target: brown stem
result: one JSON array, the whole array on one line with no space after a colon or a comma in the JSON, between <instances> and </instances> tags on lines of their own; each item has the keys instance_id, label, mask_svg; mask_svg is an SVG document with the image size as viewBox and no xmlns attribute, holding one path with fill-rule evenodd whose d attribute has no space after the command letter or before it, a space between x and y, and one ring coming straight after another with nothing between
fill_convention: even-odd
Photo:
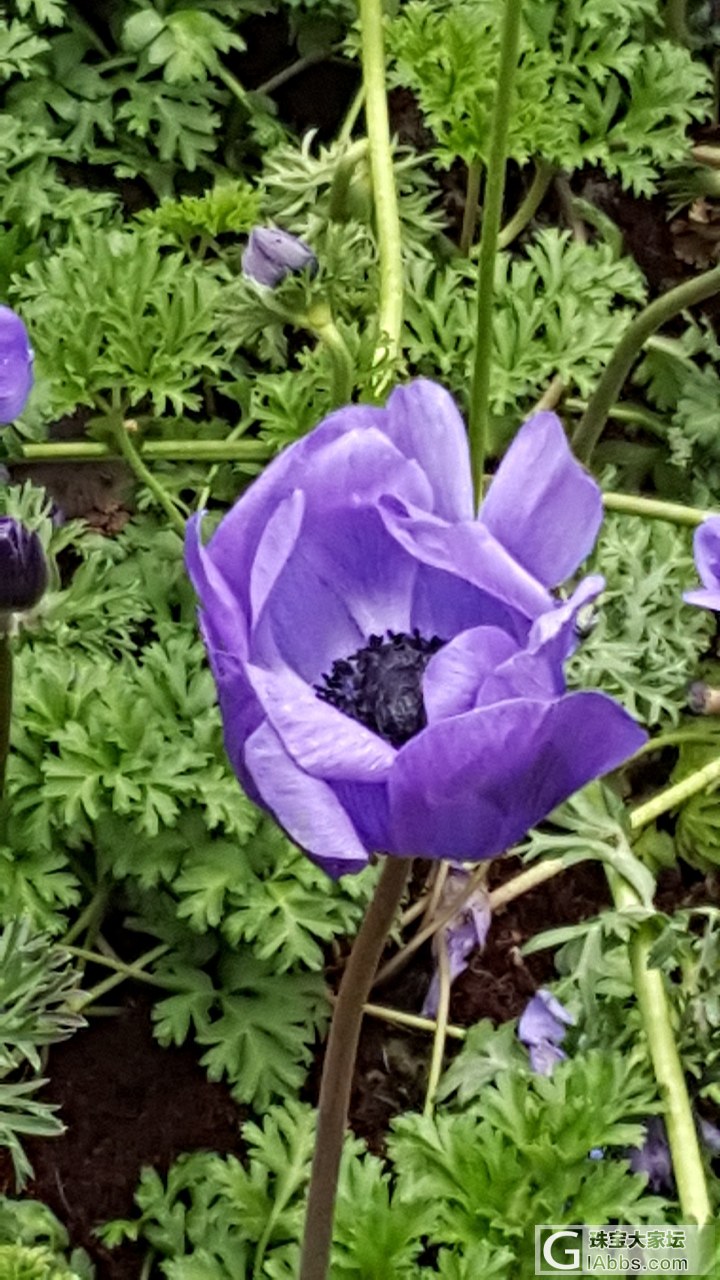
<instances>
[{"instance_id":1,"label":"brown stem","mask_svg":"<svg viewBox=\"0 0 720 1280\"><path fill-rule=\"evenodd\" d=\"M315 1150L311 1175L299 1280L326 1280L331 1249L334 1205L355 1061L363 1011L379 961L409 876L412 859L387 857L374 895L352 949L342 980L331 1025L321 1082Z\"/></svg>"}]
</instances>

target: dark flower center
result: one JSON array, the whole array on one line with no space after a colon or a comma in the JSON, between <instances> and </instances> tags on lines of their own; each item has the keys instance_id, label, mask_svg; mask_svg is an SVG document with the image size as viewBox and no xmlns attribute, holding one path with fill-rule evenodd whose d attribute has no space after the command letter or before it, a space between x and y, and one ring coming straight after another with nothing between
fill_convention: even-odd
<instances>
[{"instance_id":1,"label":"dark flower center","mask_svg":"<svg viewBox=\"0 0 720 1280\"><path fill-rule=\"evenodd\" d=\"M346 658L336 659L329 674L323 673L322 682L315 686L316 695L362 723L398 748L420 731L427 724L422 692L423 675L430 657L446 643L436 636L426 640L417 629L412 634L387 632L387 640L381 636L371 635L366 646Z\"/></svg>"}]
</instances>

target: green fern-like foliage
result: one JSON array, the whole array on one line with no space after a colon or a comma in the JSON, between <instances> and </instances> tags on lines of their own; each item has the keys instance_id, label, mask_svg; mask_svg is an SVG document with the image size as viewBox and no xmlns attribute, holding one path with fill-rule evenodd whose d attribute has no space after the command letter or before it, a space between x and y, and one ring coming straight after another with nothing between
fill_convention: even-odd
<instances>
[{"instance_id":1,"label":"green fern-like foliage","mask_svg":"<svg viewBox=\"0 0 720 1280\"><path fill-rule=\"evenodd\" d=\"M639 193L650 194L665 164L683 158L685 129L692 120L706 116L709 84L706 68L694 62L686 49L661 38L657 9L652 0L564 0L551 6L539 0L523 5L523 34L510 126L510 154L519 164L538 156L567 170L597 163ZM418 97L427 122L437 139L437 157L448 166L459 156L467 162L487 161L491 108L494 97L501 9L495 0L464 0L460 4L443 0L410 0L390 25L389 40L395 59L395 82L411 87ZM681 81L686 89L680 101L675 88Z\"/></svg>"},{"instance_id":2,"label":"green fern-like foliage","mask_svg":"<svg viewBox=\"0 0 720 1280\"><path fill-rule=\"evenodd\" d=\"M68 1232L47 1206L35 1200L11 1198L3 1195L0 1199L0 1275L3 1280L94 1280L95 1270L83 1249L70 1250Z\"/></svg>"}]
</instances>

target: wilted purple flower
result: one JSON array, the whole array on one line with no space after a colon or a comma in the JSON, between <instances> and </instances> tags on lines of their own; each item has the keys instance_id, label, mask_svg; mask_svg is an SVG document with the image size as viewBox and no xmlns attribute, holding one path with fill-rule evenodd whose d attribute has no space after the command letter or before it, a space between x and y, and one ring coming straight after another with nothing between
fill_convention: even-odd
<instances>
[{"instance_id":1,"label":"wilted purple flower","mask_svg":"<svg viewBox=\"0 0 720 1280\"><path fill-rule=\"evenodd\" d=\"M647 1123L645 1139L641 1147L631 1148L627 1153L631 1170L635 1173L648 1175L648 1188L655 1193L674 1194L674 1181L672 1160L664 1122L660 1116L652 1116Z\"/></svg>"},{"instance_id":2,"label":"wilted purple flower","mask_svg":"<svg viewBox=\"0 0 720 1280\"><path fill-rule=\"evenodd\" d=\"M274 288L290 273L300 271L308 267L313 270L317 269L317 259L308 245L296 236L277 228L259 227L252 230L242 257L242 270L244 275L258 284Z\"/></svg>"},{"instance_id":3,"label":"wilted purple flower","mask_svg":"<svg viewBox=\"0 0 720 1280\"><path fill-rule=\"evenodd\" d=\"M492 917L488 896L479 885L461 904L458 910L442 931L447 948L451 984L467 968L472 954L484 947ZM437 908L438 915L444 915L454 902L466 892L469 875L461 866L454 866L449 870ZM439 972L435 970L421 1010L422 1017L435 1017L437 1013L440 988Z\"/></svg>"},{"instance_id":4,"label":"wilted purple flower","mask_svg":"<svg viewBox=\"0 0 720 1280\"><path fill-rule=\"evenodd\" d=\"M558 1062L567 1056L560 1047L566 1033L567 1026L574 1024L574 1018L548 989L541 988L529 1001L519 1020L517 1032L519 1040L529 1049L530 1065L537 1074L550 1075Z\"/></svg>"},{"instance_id":5,"label":"wilted purple flower","mask_svg":"<svg viewBox=\"0 0 720 1280\"><path fill-rule=\"evenodd\" d=\"M16 313L6 306L0 305L0 424L8 424L21 414L32 386L33 376L32 369L33 355L24 323Z\"/></svg>"},{"instance_id":6,"label":"wilted purple flower","mask_svg":"<svg viewBox=\"0 0 720 1280\"><path fill-rule=\"evenodd\" d=\"M48 579L47 565L41 541L36 532L30 530L18 521L10 517L0 517L0 615L29 609L38 603L46 588Z\"/></svg>"},{"instance_id":7,"label":"wilted purple flower","mask_svg":"<svg viewBox=\"0 0 720 1280\"><path fill-rule=\"evenodd\" d=\"M712 516L705 520L696 530L694 536L694 554L697 570L703 584L703 588L691 590L683 593L684 602L720 612L720 516Z\"/></svg>"},{"instance_id":8,"label":"wilted purple flower","mask_svg":"<svg viewBox=\"0 0 720 1280\"><path fill-rule=\"evenodd\" d=\"M583 784L623 762L646 737L624 710L600 692L566 693L562 665L576 643L575 616L603 585L601 577L585 578L569 601L561 603L547 589L570 576L593 546L602 517L601 492L571 455L561 423L551 412L535 415L518 433L494 479L479 518L475 516L467 441L463 423L447 391L422 379L392 392L386 408L355 404L339 410L277 458L228 513L206 548L201 544L199 516L188 522L187 564L202 606L201 623L217 684L229 758L250 797L271 811L292 838L333 875L362 868L372 851L476 861L509 846Z\"/></svg>"}]
</instances>

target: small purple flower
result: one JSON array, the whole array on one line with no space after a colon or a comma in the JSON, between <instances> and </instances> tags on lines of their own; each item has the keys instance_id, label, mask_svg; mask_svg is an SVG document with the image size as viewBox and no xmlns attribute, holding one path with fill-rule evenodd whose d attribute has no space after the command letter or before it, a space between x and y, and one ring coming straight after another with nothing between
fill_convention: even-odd
<instances>
[{"instance_id":1,"label":"small purple flower","mask_svg":"<svg viewBox=\"0 0 720 1280\"><path fill-rule=\"evenodd\" d=\"M250 797L272 812L290 836L332 875L359 870L375 851L467 861L490 857L514 843L568 796L636 751L647 736L621 707L600 692L566 692L562 665L577 644L575 617L604 585L598 576L583 579L569 600L561 602L548 590L572 575L595 541L602 518L601 492L571 454L562 425L553 413L538 413L521 428L498 470L478 518L475 513L467 439L461 418L445 389L420 379L393 391L385 408L353 404L336 412L274 460L225 517L206 548L200 540L201 517L188 522L187 566L201 603L201 624L217 685L229 760Z\"/></svg>"},{"instance_id":2,"label":"small purple flower","mask_svg":"<svg viewBox=\"0 0 720 1280\"><path fill-rule=\"evenodd\" d=\"M41 541L36 533L11 517L0 517L0 615L27 610L35 606L42 596L47 586L48 576L47 564Z\"/></svg>"},{"instance_id":3,"label":"small purple flower","mask_svg":"<svg viewBox=\"0 0 720 1280\"><path fill-rule=\"evenodd\" d=\"M24 323L16 313L6 306L0 305L0 425L11 423L23 410L33 383L33 355Z\"/></svg>"},{"instance_id":4,"label":"small purple flower","mask_svg":"<svg viewBox=\"0 0 720 1280\"><path fill-rule=\"evenodd\" d=\"M530 1065L537 1074L550 1075L558 1062L566 1058L566 1054L560 1047L566 1033L567 1026L574 1024L574 1018L548 990L541 988L529 1001L519 1020L517 1032L519 1040L529 1049Z\"/></svg>"},{"instance_id":5,"label":"small purple flower","mask_svg":"<svg viewBox=\"0 0 720 1280\"><path fill-rule=\"evenodd\" d=\"M467 968L472 954L484 947L492 917L488 896L479 886L462 904L443 930L447 948L451 983ZM444 915L454 902L466 892L469 874L460 866L450 868L437 909L439 915ZM440 988L439 972L435 970L421 1010L421 1016L435 1017L437 1013Z\"/></svg>"},{"instance_id":6,"label":"small purple flower","mask_svg":"<svg viewBox=\"0 0 720 1280\"><path fill-rule=\"evenodd\" d=\"M308 245L296 236L277 228L259 227L252 230L242 257L242 270L244 275L258 284L272 288L276 287L289 274L308 268L312 271L317 270L317 259Z\"/></svg>"},{"instance_id":7,"label":"small purple flower","mask_svg":"<svg viewBox=\"0 0 720 1280\"><path fill-rule=\"evenodd\" d=\"M703 584L702 588L691 590L683 593L683 600L687 603L720 612L720 516L712 516L705 520L696 530L694 536L694 554L697 570Z\"/></svg>"},{"instance_id":8,"label":"small purple flower","mask_svg":"<svg viewBox=\"0 0 720 1280\"><path fill-rule=\"evenodd\" d=\"M675 1187L672 1160L665 1127L662 1117L652 1116L647 1123L645 1139L641 1147L631 1148L627 1153L631 1170L635 1173L648 1175L648 1189L657 1194L674 1194Z\"/></svg>"}]
</instances>

